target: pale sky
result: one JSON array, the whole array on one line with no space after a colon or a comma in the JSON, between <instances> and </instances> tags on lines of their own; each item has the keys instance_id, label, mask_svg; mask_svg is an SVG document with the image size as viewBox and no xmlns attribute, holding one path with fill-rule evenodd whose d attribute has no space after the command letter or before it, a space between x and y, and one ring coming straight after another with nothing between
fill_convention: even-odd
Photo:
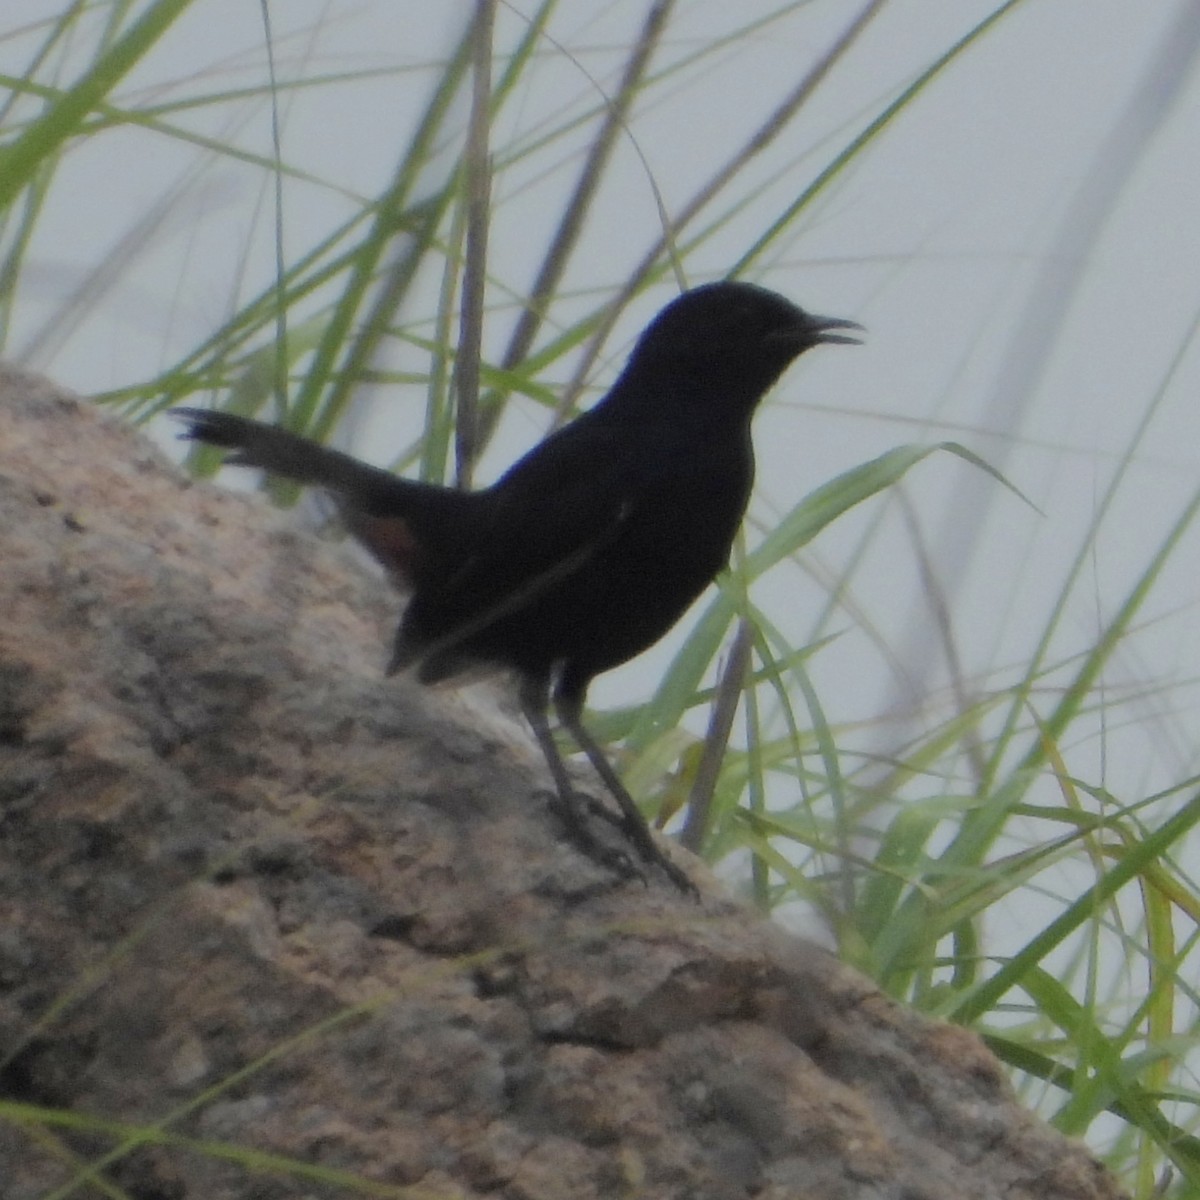
<instances>
[{"instance_id":1,"label":"pale sky","mask_svg":"<svg viewBox=\"0 0 1200 1200\"><path fill-rule=\"evenodd\" d=\"M756 424L761 470L752 515L768 523L829 477L905 441L957 440L996 465L1042 512L1035 512L984 475L942 455L921 464L904 488L911 524L895 499L851 515L812 545L804 568L779 567L755 596L796 639L805 640L865 530L884 515L853 575L848 603L823 629L842 635L810 664L833 719L870 721L858 744L886 751L911 727L876 719L910 696L945 698L948 672L919 565L918 543L943 589L969 690L992 688L1029 660L1109 484L1147 421L1079 585L1064 604L1050 659L1055 663L1093 643L1200 482L1196 408L1200 371L1193 330L1200 305L1200 115L1195 67L1200 7L1190 0L1132 5L1126 0L1024 0L943 73L841 176L749 274L812 310L859 319L870 333L860 349L824 348L790 371ZM7 354L85 393L119 386L159 371L220 324L237 300L267 283L274 265L270 199L262 169L140 126L123 126L73 147L50 191L21 287ZM653 85L635 109L565 287L593 296L619 283L658 233L652 178L670 214L743 142L863 6L843 0L788 4L686 0L655 63L684 64ZM377 74L286 94L282 115L284 159L318 178L285 186L285 246L296 256L386 179L467 5L416 0L290 0L272 5L278 72L286 80L379 69ZM1000 4L965 0L892 0L789 128L715 208L729 219L689 261L692 283L724 272L854 136L927 67ZM1110 667L1111 721L1077 748L1076 773L1126 789L1147 788L1194 771L1200 745L1195 697L1200 536L1188 533L1150 599L1143 624ZM524 147L599 105L598 87L610 91L647 4L563 0L531 69L494 130L498 148ZM201 0L117 92L131 106L264 83L260 5L241 0ZM563 136L498 170L487 349L501 348L578 161L579 136ZM261 99L199 108L171 118L191 131L268 156L270 114ZM592 699L603 706L652 689L670 645L599 682ZM636 331L673 293L667 283L630 307L595 387L611 382ZM519 407L483 472L496 472L541 435L545 414ZM374 396L388 421L421 411L424 393L417 386ZM0 71L24 72L37 32L0 40ZM7 0L0 29L45 17L46 0ZM511 48L533 3L501 9L496 44ZM374 417L363 452L384 459L390 434ZM759 27L687 64L705 46L754 21ZM428 365L409 347L390 364L419 374Z\"/></svg>"}]
</instances>

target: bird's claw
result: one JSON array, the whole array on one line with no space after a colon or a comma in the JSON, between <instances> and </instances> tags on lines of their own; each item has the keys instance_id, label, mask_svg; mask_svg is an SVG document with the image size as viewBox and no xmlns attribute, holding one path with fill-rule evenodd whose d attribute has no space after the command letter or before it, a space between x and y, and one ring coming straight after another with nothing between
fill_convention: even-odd
<instances>
[{"instance_id":1,"label":"bird's claw","mask_svg":"<svg viewBox=\"0 0 1200 1200\"><path fill-rule=\"evenodd\" d=\"M548 790L542 792L552 810L557 813L570 839L582 854L622 879L636 879L646 884L646 878L631 856L623 850L606 845L589 829L574 805L567 801L556 791ZM621 821L612 821L613 825L621 826ZM574 798L580 793L572 793Z\"/></svg>"},{"instance_id":2,"label":"bird's claw","mask_svg":"<svg viewBox=\"0 0 1200 1200\"><path fill-rule=\"evenodd\" d=\"M646 875L639 868L630 854L604 844L585 824L577 807L554 791L548 789L540 793L560 818L574 844L585 856L624 879L637 879L646 884ZM673 862L657 844L643 836L641 830L632 828L622 816L607 809L598 799L585 793L571 791L572 800L582 801L585 812L601 817L610 825L622 831L643 862L652 867L658 867L682 893L697 899L700 893L695 884L683 870Z\"/></svg>"}]
</instances>

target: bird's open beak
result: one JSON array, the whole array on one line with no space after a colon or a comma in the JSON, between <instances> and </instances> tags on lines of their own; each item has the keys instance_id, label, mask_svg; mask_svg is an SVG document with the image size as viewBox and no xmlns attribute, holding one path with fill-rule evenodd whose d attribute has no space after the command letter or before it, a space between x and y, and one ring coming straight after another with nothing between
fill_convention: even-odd
<instances>
[{"instance_id":1,"label":"bird's open beak","mask_svg":"<svg viewBox=\"0 0 1200 1200\"><path fill-rule=\"evenodd\" d=\"M854 344L861 344L862 339L850 334L830 331L845 330L865 331L863 326L852 320L819 316L810 316L810 328L816 335L814 340L819 343Z\"/></svg>"}]
</instances>

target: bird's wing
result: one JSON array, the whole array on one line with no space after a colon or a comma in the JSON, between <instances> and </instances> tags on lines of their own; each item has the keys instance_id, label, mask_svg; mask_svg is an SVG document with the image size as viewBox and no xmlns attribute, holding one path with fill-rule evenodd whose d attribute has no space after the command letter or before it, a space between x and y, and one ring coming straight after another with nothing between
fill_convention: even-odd
<instances>
[{"instance_id":1,"label":"bird's wing","mask_svg":"<svg viewBox=\"0 0 1200 1200\"><path fill-rule=\"evenodd\" d=\"M611 425L581 417L534 448L487 491L486 517L473 532L472 544L437 583L420 590L402 629L393 670L447 651L492 624L535 602L580 570L617 538L636 510L643 487L640 455L629 455L628 444Z\"/></svg>"},{"instance_id":2,"label":"bird's wing","mask_svg":"<svg viewBox=\"0 0 1200 1200\"><path fill-rule=\"evenodd\" d=\"M610 425L584 417L557 432L516 463L492 489L492 516L488 545L479 549L489 568L501 561L509 563L511 574L527 581L603 544L619 528L641 491L640 456L630 457L626 440ZM484 569L483 562L470 570Z\"/></svg>"}]
</instances>

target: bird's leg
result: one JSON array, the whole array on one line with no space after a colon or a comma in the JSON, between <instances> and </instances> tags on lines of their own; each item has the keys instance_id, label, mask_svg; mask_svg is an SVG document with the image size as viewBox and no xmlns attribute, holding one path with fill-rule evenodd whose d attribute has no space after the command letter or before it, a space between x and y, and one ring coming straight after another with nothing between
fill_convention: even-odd
<instances>
[{"instance_id":1,"label":"bird's leg","mask_svg":"<svg viewBox=\"0 0 1200 1200\"><path fill-rule=\"evenodd\" d=\"M601 844L587 826L580 813L567 769L553 738L547 717L548 697L547 688L530 680L521 686L521 706L550 770L555 786L553 806L566 828L568 836L584 854L623 877L642 877L626 855Z\"/></svg>"},{"instance_id":2,"label":"bird's leg","mask_svg":"<svg viewBox=\"0 0 1200 1200\"><path fill-rule=\"evenodd\" d=\"M696 896L697 888L684 871L671 860L656 842L643 815L608 759L603 749L587 730L582 721L582 702L560 691L555 696L557 712L562 723L585 754L620 807L622 815L620 826L643 860L652 865L657 865L680 890Z\"/></svg>"}]
</instances>

